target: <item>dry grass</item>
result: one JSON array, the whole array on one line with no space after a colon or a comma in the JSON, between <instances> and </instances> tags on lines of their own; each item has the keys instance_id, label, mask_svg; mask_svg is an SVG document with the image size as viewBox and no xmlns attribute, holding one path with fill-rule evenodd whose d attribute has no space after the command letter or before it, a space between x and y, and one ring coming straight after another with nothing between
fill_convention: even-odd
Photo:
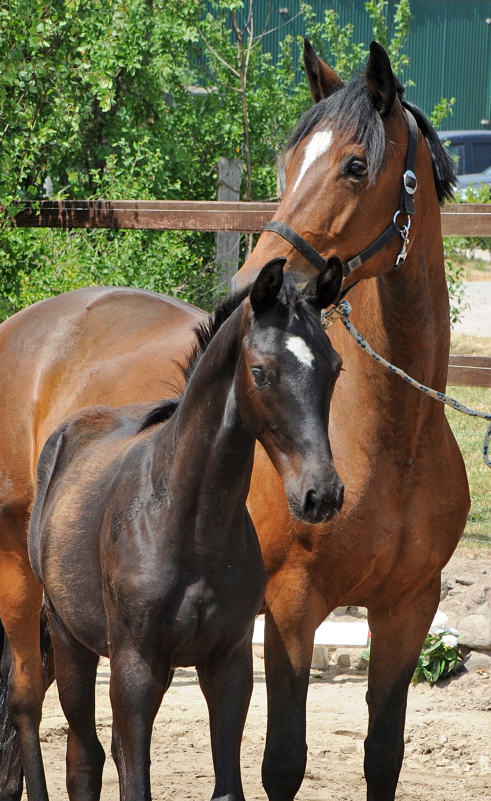
<instances>
[{"instance_id":1,"label":"dry grass","mask_svg":"<svg viewBox=\"0 0 491 801\"><path fill-rule=\"evenodd\" d=\"M471 496L471 507L465 532L463 537L483 542L491 546L491 470L484 464L482 452L483 440L488 424L485 420L467 416L446 406L446 414L462 453L467 471ZM482 411L491 412L491 388L463 387L449 387L446 393L457 399L467 406Z\"/></svg>"},{"instance_id":2,"label":"dry grass","mask_svg":"<svg viewBox=\"0 0 491 801\"><path fill-rule=\"evenodd\" d=\"M458 334L452 333L451 340L451 346L450 350L452 354L463 355L468 355L491 356L491 337L481 337L468 334Z\"/></svg>"}]
</instances>

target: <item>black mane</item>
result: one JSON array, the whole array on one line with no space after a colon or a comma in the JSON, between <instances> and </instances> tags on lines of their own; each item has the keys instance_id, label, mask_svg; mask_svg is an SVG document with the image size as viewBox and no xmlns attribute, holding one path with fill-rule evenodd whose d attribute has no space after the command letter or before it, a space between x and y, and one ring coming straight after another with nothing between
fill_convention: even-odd
<instances>
[{"instance_id":1,"label":"black mane","mask_svg":"<svg viewBox=\"0 0 491 801\"><path fill-rule=\"evenodd\" d=\"M382 120L376 109L364 77L358 76L312 107L303 115L290 137L286 149L294 147L320 124L324 123L341 134L341 142L354 141L364 146L367 158L368 178L373 183L385 164L386 138ZM409 109L415 116L417 123L427 142L432 156L434 177L439 204L452 197L455 180L455 168L451 158L439 139L433 127L420 110L412 104L402 99L403 86L398 83L398 90L403 106Z\"/></svg>"},{"instance_id":2,"label":"black mane","mask_svg":"<svg viewBox=\"0 0 491 801\"><path fill-rule=\"evenodd\" d=\"M250 293L252 284L243 289L228 296L217 305L214 312L206 321L201 323L194 328L196 340L186 364L180 366L184 375L186 388L203 355L211 342L226 321ZM178 408L184 393L177 397L161 401L149 412L145 415L139 429L139 433L157 424L167 421ZM284 273L282 286L278 298L286 307L292 307L301 298L301 291L297 283L301 277L291 273Z\"/></svg>"},{"instance_id":3,"label":"black mane","mask_svg":"<svg viewBox=\"0 0 491 801\"><path fill-rule=\"evenodd\" d=\"M438 199L441 206L447 200L452 199L454 186L456 181L456 171L455 164L447 150L443 145L432 125L419 108L404 99L401 104L412 112L417 122L418 126L426 140L432 157L434 178Z\"/></svg>"}]
</instances>

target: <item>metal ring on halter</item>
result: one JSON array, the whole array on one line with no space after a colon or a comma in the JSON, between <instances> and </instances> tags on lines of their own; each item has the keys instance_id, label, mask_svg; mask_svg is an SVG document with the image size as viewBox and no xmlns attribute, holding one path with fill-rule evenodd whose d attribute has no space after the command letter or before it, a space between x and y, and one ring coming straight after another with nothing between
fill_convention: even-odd
<instances>
[{"instance_id":1,"label":"metal ring on halter","mask_svg":"<svg viewBox=\"0 0 491 801\"><path fill-rule=\"evenodd\" d=\"M399 214L403 214L408 217L407 218L407 225L403 226L401 226L401 235L403 235L402 231L405 231L407 236L411 225L411 219L410 215L405 212L402 212L400 209L395 212L393 219L393 222L397 224L396 221Z\"/></svg>"}]
</instances>

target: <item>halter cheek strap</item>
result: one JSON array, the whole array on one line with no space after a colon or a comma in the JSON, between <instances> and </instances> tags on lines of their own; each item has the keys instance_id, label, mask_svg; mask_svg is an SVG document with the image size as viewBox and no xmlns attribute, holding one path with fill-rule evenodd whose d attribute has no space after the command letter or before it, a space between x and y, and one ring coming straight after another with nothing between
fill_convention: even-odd
<instances>
[{"instance_id":1,"label":"halter cheek strap","mask_svg":"<svg viewBox=\"0 0 491 801\"><path fill-rule=\"evenodd\" d=\"M403 242L401 250L397 257L395 267L405 261L407 254L407 248L409 241L410 215L414 214L414 201L413 196L417 188L417 180L414 172L418 139L418 128L416 120L410 110L405 108L409 126L409 139L399 205L392 222L373 243L352 259L343 264L343 273L345 277L382 249L398 235L402 236ZM264 230L275 232L289 242L319 271L325 269L327 262L321 254L300 235L284 223L274 220L266 224ZM407 217L407 225L399 225L397 221L400 214Z\"/></svg>"}]
</instances>

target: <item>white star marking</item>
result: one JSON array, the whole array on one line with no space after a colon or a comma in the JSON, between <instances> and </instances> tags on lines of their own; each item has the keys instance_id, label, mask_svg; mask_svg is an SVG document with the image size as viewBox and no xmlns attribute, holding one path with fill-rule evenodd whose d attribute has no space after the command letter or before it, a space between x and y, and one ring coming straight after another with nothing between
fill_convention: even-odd
<instances>
[{"instance_id":1,"label":"white star marking","mask_svg":"<svg viewBox=\"0 0 491 801\"><path fill-rule=\"evenodd\" d=\"M304 340L298 336L289 336L287 340L286 346L304 366L311 367L314 360L314 355Z\"/></svg>"},{"instance_id":2,"label":"white star marking","mask_svg":"<svg viewBox=\"0 0 491 801\"><path fill-rule=\"evenodd\" d=\"M304 152L304 158L300 172L292 192L295 192L308 169L329 147L332 139L332 132L328 130L318 131L314 133Z\"/></svg>"}]
</instances>

